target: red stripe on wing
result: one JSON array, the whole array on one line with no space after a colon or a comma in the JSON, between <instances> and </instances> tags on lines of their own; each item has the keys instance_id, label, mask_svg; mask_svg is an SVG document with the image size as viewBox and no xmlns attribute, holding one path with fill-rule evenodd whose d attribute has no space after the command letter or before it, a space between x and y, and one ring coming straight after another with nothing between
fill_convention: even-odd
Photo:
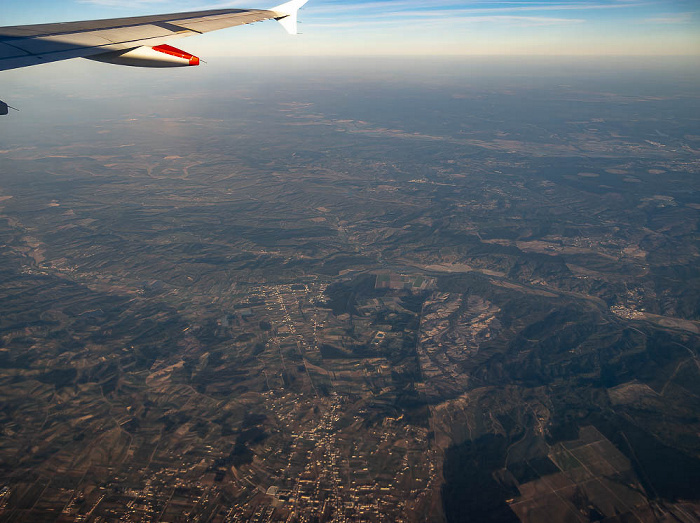
<instances>
[{"instance_id":1,"label":"red stripe on wing","mask_svg":"<svg viewBox=\"0 0 700 523\"><path fill-rule=\"evenodd\" d=\"M154 50L166 54L184 59L189 61L189 65L195 66L200 64L200 59L197 57L191 54L166 44L155 46L151 48Z\"/></svg>"}]
</instances>

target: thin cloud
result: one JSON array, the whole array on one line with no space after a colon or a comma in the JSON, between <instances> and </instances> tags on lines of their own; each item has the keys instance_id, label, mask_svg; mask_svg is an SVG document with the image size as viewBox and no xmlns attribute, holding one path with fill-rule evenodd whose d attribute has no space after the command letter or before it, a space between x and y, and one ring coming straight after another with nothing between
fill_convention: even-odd
<instances>
[{"instance_id":1,"label":"thin cloud","mask_svg":"<svg viewBox=\"0 0 700 523\"><path fill-rule=\"evenodd\" d=\"M490 7L491 2L472 2L465 7L465 0L447 0L429 5L424 0L414 0L384 1L380 0L375 2L357 3L339 3L311 4L307 6L316 14L332 13L385 11L398 12L408 9L414 10L423 9L430 11L438 11L446 9L451 9L457 6L464 6L460 11L469 12L497 12L579 10L617 9L634 7L648 4L637 0L619 0L619 3L579 2L497 2L498 7ZM102 6L125 8L134 7L142 7L150 5L157 6L174 3L167 0L78 0L78 3ZM248 7L269 8L280 1L251 0L243 1L234 2L228 1L187 3L189 8L198 9L209 7Z\"/></svg>"},{"instance_id":2,"label":"thin cloud","mask_svg":"<svg viewBox=\"0 0 700 523\"><path fill-rule=\"evenodd\" d=\"M168 3L168 0L78 0L78 3L109 7L129 8L132 7L141 7L156 4L163 4Z\"/></svg>"},{"instance_id":3,"label":"thin cloud","mask_svg":"<svg viewBox=\"0 0 700 523\"><path fill-rule=\"evenodd\" d=\"M367 11L389 11L400 13L405 9L435 11L452 9L456 6L460 6L460 11L471 12L498 12L507 11L511 12L524 11L603 10L614 9L629 9L651 4L647 1L633 0L613 4L597 2L582 3L578 2L549 2L545 3L539 2L499 2L497 7L486 4L478 5L465 5L465 1L443 2L426 5L426 2L417 0L408 0L404 1L381 1L365 3L343 4L327 4L319 6L310 6L314 13L333 13Z\"/></svg>"},{"instance_id":4,"label":"thin cloud","mask_svg":"<svg viewBox=\"0 0 700 523\"><path fill-rule=\"evenodd\" d=\"M653 17L642 20L643 23L656 24L667 24L671 25L680 24L688 24L693 22L693 13L681 13L680 14L665 16Z\"/></svg>"},{"instance_id":5,"label":"thin cloud","mask_svg":"<svg viewBox=\"0 0 700 523\"><path fill-rule=\"evenodd\" d=\"M462 16L450 17L450 22L464 24L482 24L489 23L525 27L577 24L586 23L584 19L545 17L521 16L492 15L490 16ZM357 28L396 26L409 27L414 26L421 27L432 24L444 24L445 19L441 16L428 16L420 19L400 20L387 18L383 20L359 20L324 23L313 23L305 24L309 27L336 28Z\"/></svg>"}]
</instances>

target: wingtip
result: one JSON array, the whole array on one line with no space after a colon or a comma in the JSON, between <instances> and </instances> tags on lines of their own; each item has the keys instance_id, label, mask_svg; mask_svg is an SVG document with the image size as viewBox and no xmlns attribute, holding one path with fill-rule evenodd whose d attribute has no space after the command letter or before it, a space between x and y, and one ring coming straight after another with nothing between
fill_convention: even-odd
<instances>
[{"instance_id":1,"label":"wingtip","mask_svg":"<svg viewBox=\"0 0 700 523\"><path fill-rule=\"evenodd\" d=\"M293 0L277 6L270 10L280 15L276 19L284 28L289 34L296 35L298 34L298 10L308 2L308 0Z\"/></svg>"},{"instance_id":2,"label":"wingtip","mask_svg":"<svg viewBox=\"0 0 700 523\"><path fill-rule=\"evenodd\" d=\"M2 101L0 101L0 115L4 116L9 114L9 109L19 112L19 109L16 108L9 105Z\"/></svg>"}]
</instances>

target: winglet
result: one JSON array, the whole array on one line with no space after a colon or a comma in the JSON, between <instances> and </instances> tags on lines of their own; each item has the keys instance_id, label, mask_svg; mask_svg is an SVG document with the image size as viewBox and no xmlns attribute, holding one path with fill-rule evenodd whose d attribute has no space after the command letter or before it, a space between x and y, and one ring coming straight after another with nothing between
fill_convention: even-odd
<instances>
[{"instance_id":1,"label":"winglet","mask_svg":"<svg viewBox=\"0 0 700 523\"><path fill-rule=\"evenodd\" d=\"M284 28L289 34L298 34L297 26L298 18L298 10L309 1L307 0L292 0L271 9L269 9L279 15L276 19Z\"/></svg>"}]
</instances>

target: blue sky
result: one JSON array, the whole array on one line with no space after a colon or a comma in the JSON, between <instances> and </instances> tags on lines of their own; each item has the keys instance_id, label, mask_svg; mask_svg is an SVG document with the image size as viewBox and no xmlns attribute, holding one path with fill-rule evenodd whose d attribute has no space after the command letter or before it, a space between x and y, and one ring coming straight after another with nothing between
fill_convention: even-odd
<instances>
[{"instance_id":1,"label":"blue sky","mask_svg":"<svg viewBox=\"0 0 700 523\"><path fill-rule=\"evenodd\" d=\"M626 55L700 55L700 0L513 0L509 1L429 0L311 0L301 14L303 36L290 38L274 23L259 24L191 38L175 44L202 56L282 55ZM0 25L9 25L125 16L221 7L271 8L276 1L245 0L226 2L207 0L1 0Z\"/></svg>"}]
</instances>

